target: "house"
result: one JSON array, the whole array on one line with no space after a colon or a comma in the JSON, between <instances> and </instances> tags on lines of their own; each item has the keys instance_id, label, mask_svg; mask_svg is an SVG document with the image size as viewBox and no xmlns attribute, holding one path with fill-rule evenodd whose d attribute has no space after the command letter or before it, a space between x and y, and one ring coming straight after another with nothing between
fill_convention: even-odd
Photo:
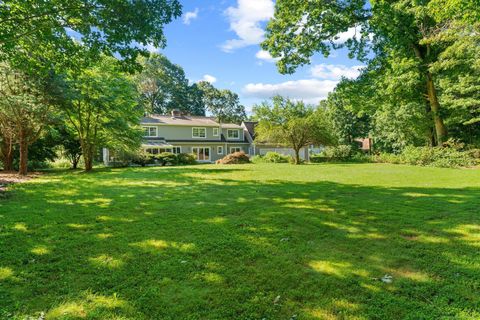
<instances>
[{"instance_id":1,"label":"house","mask_svg":"<svg viewBox=\"0 0 480 320\"><path fill-rule=\"evenodd\" d=\"M194 154L198 162L213 162L221 158L230 153L241 151L248 153L251 143L246 137L244 127L236 124L228 123L221 123L217 121L212 117L183 115L178 111L174 110L170 115L149 115L141 119L141 125L144 132L144 140L141 147L148 153L155 155L163 152L182 153L190 153ZM103 156L104 163L107 165L114 160L107 149L104 149Z\"/></svg>"},{"instance_id":2,"label":"house","mask_svg":"<svg viewBox=\"0 0 480 320\"><path fill-rule=\"evenodd\" d=\"M282 146L255 142L255 130L256 122L245 121L241 125L219 122L213 117L184 115L175 110L169 115L149 115L141 118L141 124L144 134L142 148L148 153L155 155L165 152L177 153L190 153L195 155L198 162L214 162L231 153L242 151L250 156L257 155L263 155L270 151L276 152L287 155L294 155L293 149ZM116 162L115 153L103 148L103 159L105 166ZM302 149L301 153L302 159L308 159L308 149Z\"/></svg>"}]
</instances>

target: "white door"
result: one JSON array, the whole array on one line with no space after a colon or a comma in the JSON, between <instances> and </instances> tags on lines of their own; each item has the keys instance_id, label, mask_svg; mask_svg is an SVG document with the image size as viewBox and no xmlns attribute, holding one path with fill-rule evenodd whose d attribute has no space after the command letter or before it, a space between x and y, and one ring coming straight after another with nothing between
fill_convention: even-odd
<instances>
[{"instance_id":1,"label":"white door","mask_svg":"<svg viewBox=\"0 0 480 320\"><path fill-rule=\"evenodd\" d=\"M196 155L196 160L201 161L210 161L210 147L192 147L192 153Z\"/></svg>"}]
</instances>

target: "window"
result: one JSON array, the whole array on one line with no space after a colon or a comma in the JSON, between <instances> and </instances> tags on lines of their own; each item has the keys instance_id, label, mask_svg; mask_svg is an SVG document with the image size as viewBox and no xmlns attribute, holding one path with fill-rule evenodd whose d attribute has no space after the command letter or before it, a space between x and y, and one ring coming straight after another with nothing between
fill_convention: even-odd
<instances>
[{"instance_id":1,"label":"window","mask_svg":"<svg viewBox=\"0 0 480 320\"><path fill-rule=\"evenodd\" d=\"M196 156L196 160L201 161L210 161L210 147L192 147L192 153Z\"/></svg>"},{"instance_id":2,"label":"window","mask_svg":"<svg viewBox=\"0 0 480 320\"><path fill-rule=\"evenodd\" d=\"M219 136L219 128L213 128L213 136Z\"/></svg>"},{"instance_id":3,"label":"window","mask_svg":"<svg viewBox=\"0 0 480 320\"><path fill-rule=\"evenodd\" d=\"M222 155L223 155L223 146L217 146L217 154Z\"/></svg>"},{"instance_id":4,"label":"window","mask_svg":"<svg viewBox=\"0 0 480 320\"><path fill-rule=\"evenodd\" d=\"M157 155L164 152L168 152L172 153L177 154L181 153L181 147L163 148L159 148L155 147L153 148L149 148L145 149L146 152L152 155Z\"/></svg>"},{"instance_id":5,"label":"window","mask_svg":"<svg viewBox=\"0 0 480 320\"><path fill-rule=\"evenodd\" d=\"M233 153L242 151L241 147L230 147L230 153Z\"/></svg>"},{"instance_id":6,"label":"window","mask_svg":"<svg viewBox=\"0 0 480 320\"><path fill-rule=\"evenodd\" d=\"M151 127L145 126L144 128L143 126L144 133L144 137L156 137L157 135L157 127Z\"/></svg>"},{"instance_id":7,"label":"window","mask_svg":"<svg viewBox=\"0 0 480 320\"><path fill-rule=\"evenodd\" d=\"M206 128L199 127L196 127L192 128L192 137L195 138L205 138L206 136Z\"/></svg>"},{"instance_id":8,"label":"window","mask_svg":"<svg viewBox=\"0 0 480 320\"><path fill-rule=\"evenodd\" d=\"M228 130L227 131L227 137L230 139L239 139L240 137L240 135L239 130L235 129L230 129Z\"/></svg>"}]
</instances>

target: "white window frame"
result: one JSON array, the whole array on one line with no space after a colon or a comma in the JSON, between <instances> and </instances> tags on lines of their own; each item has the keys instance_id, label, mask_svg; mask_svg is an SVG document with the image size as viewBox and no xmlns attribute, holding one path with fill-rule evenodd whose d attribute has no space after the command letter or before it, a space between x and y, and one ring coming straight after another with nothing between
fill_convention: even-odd
<instances>
[{"instance_id":1,"label":"white window frame","mask_svg":"<svg viewBox=\"0 0 480 320\"><path fill-rule=\"evenodd\" d=\"M205 127L192 127L192 138L206 138L207 136L207 131ZM195 129L199 130L198 131L199 134L201 129L202 131L203 129L204 135L205 136L199 136L201 135L195 136L194 133Z\"/></svg>"},{"instance_id":2,"label":"white window frame","mask_svg":"<svg viewBox=\"0 0 480 320\"><path fill-rule=\"evenodd\" d=\"M157 137L158 135L158 127L154 126L142 126L142 128L144 131L144 137ZM155 132L155 133L153 136L152 134L151 136L150 131L153 128ZM148 128L148 135L145 135L145 132Z\"/></svg>"},{"instance_id":3,"label":"white window frame","mask_svg":"<svg viewBox=\"0 0 480 320\"><path fill-rule=\"evenodd\" d=\"M148 147L144 148L146 152L152 155L157 155L163 152L170 152L176 154L182 153L181 152L181 147L179 146L173 146L171 147ZM153 150L156 150L156 153L153 152ZM150 151L150 152L148 151L149 149ZM161 151L162 150L164 151Z\"/></svg>"},{"instance_id":4,"label":"white window frame","mask_svg":"<svg viewBox=\"0 0 480 320\"><path fill-rule=\"evenodd\" d=\"M240 147L230 147L230 154L237 152L241 152L242 150L242 148ZM231 151L234 150L236 151Z\"/></svg>"},{"instance_id":5,"label":"white window frame","mask_svg":"<svg viewBox=\"0 0 480 320\"><path fill-rule=\"evenodd\" d=\"M213 128L213 136L219 136L219 128Z\"/></svg>"},{"instance_id":6,"label":"white window frame","mask_svg":"<svg viewBox=\"0 0 480 320\"><path fill-rule=\"evenodd\" d=\"M227 129L227 138L230 139L234 139L239 140L241 135L240 134L240 130L238 129ZM231 137L230 134L232 132L237 132L238 136L239 137Z\"/></svg>"},{"instance_id":7,"label":"white window frame","mask_svg":"<svg viewBox=\"0 0 480 320\"><path fill-rule=\"evenodd\" d=\"M224 153L223 146L217 146L217 154L219 155L223 155Z\"/></svg>"},{"instance_id":8,"label":"white window frame","mask_svg":"<svg viewBox=\"0 0 480 320\"><path fill-rule=\"evenodd\" d=\"M211 151L211 147L196 146L192 146L194 147L191 147L192 153L196 154L195 155L197 159L197 161L211 161L212 156ZM198 153L199 155L198 149L204 149L204 156L205 154L205 149L208 149L209 151L209 155L208 159L198 160ZM194 153L193 150L193 149L197 149L197 153Z\"/></svg>"}]
</instances>

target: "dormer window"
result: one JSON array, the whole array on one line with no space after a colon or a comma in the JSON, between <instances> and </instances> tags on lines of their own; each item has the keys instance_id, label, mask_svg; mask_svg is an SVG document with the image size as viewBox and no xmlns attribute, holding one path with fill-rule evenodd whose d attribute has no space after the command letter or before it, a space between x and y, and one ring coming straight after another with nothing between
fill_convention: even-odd
<instances>
[{"instance_id":1,"label":"dormer window","mask_svg":"<svg viewBox=\"0 0 480 320\"><path fill-rule=\"evenodd\" d=\"M227 131L227 135L228 139L239 139L240 137L240 133L238 129L228 129Z\"/></svg>"},{"instance_id":2,"label":"dormer window","mask_svg":"<svg viewBox=\"0 0 480 320\"><path fill-rule=\"evenodd\" d=\"M144 137L157 137L157 127L149 126L145 126L143 127L142 127L144 131Z\"/></svg>"}]
</instances>

